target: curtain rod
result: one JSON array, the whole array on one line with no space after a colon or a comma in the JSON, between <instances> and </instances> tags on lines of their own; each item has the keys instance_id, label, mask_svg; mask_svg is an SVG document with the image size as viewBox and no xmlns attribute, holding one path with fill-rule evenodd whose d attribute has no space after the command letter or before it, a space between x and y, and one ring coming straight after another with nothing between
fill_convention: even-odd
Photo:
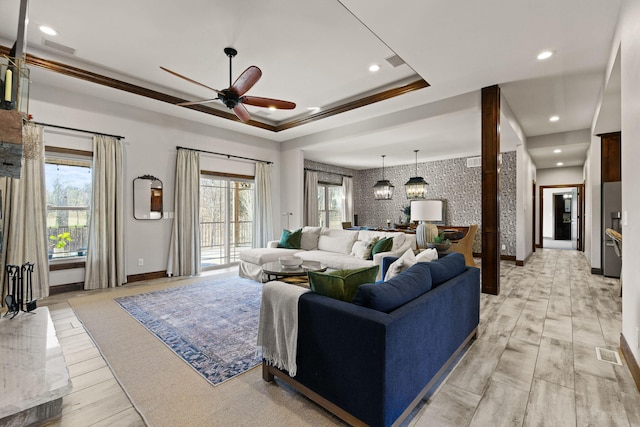
<instances>
[{"instance_id":1,"label":"curtain rod","mask_svg":"<svg viewBox=\"0 0 640 427\"><path fill-rule=\"evenodd\" d=\"M72 131L92 134L113 137L119 139L125 139L125 137L117 135L108 134L104 133L91 131L68 127L63 126L44 123L38 122L33 122L34 124L42 126L55 128Z\"/></svg>"},{"instance_id":2,"label":"curtain rod","mask_svg":"<svg viewBox=\"0 0 640 427\"><path fill-rule=\"evenodd\" d=\"M224 156L228 158L236 158L246 160L263 163L269 164L273 164L273 162L269 161L240 156L234 155L215 152L204 150L178 146L177 145L176 149L181 149L200 152L210 154L222 156Z\"/></svg>"},{"instance_id":3,"label":"curtain rod","mask_svg":"<svg viewBox=\"0 0 640 427\"><path fill-rule=\"evenodd\" d=\"M341 176L346 177L352 178L354 176L339 173L326 171L309 168L304 168L304 170L308 171L312 171L316 172L332 174Z\"/></svg>"}]
</instances>

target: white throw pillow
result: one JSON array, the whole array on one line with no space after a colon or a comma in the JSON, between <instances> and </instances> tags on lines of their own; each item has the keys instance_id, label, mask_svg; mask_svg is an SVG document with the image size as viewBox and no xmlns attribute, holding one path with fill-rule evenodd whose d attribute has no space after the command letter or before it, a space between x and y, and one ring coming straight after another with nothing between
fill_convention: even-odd
<instances>
[{"instance_id":1,"label":"white throw pillow","mask_svg":"<svg viewBox=\"0 0 640 427\"><path fill-rule=\"evenodd\" d=\"M370 259L372 250L375 244L378 240L378 238L374 238L366 241L356 241L353 246L352 251L350 255L360 259L366 260Z\"/></svg>"},{"instance_id":2,"label":"white throw pillow","mask_svg":"<svg viewBox=\"0 0 640 427\"><path fill-rule=\"evenodd\" d=\"M429 248L431 249L426 249L420 252L416 257L417 262L430 262L438 259L438 254L436 249L434 248Z\"/></svg>"},{"instance_id":3,"label":"white throw pillow","mask_svg":"<svg viewBox=\"0 0 640 427\"><path fill-rule=\"evenodd\" d=\"M403 255L390 265L385 275L384 280L386 281L396 276L410 267L417 263L416 258L411 248L409 248Z\"/></svg>"}]
</instances>

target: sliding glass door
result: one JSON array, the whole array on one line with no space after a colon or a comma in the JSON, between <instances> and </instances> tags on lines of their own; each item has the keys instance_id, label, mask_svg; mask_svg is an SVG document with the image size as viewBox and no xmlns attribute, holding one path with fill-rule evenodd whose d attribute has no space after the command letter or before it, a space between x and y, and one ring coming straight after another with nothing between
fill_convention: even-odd
<instances>
[{"instance_id":1,"label":"sliding glass door","mask_svg":"<svg viewBox=\"0 0 640 427\"><path fill-rule=\"evenodd\" d=\"M200 220L201 242L201 265L203 269L219 267L239 262L239 252L252 246L253 213L254 199L254 185L253 180L202 174L200 181Z\"/></svg>"}]
</instances>

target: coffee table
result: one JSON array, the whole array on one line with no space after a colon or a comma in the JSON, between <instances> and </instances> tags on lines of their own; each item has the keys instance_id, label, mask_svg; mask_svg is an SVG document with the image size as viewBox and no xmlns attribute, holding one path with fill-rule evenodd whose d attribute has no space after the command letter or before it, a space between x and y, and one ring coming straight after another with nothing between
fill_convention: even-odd
<instances>
[{"instance_id":1,"label":"coffee table","mask_svg":"<svg viewBox=\"0 0 640 427\"><path fill-rule=\"evenodd\" d=\"M315 261L304 261L301 266L293 267L284 267L277 261L264 264L261 266L269 281L282 279L287 277L304 276L310 271L317 272L321 272L326 270L327 266Z\"/></svg>"}]
</instances>

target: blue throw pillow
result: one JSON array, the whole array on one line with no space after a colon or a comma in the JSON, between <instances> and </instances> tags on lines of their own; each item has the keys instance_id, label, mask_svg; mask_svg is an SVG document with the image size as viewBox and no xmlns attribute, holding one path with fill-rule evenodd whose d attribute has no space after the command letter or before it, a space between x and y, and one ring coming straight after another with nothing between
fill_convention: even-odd
<instances>
[{"instance_id":1,"label":"blue throw pillow","mask_svg":"<svg viewBox=\"0 0 640 427\"><path fill-rule=\"evenodd\" d=\"M364 284L359 287L352 301L355 304L388 313L427 292L431 289L431 273L427 263L417 263L400 274L385 282L374 284Z\"/></svg>"},{"instance_id":2,"label":"blue throw pillow","mask_svg":"<svg viewBox=\"0 0 640 427\"><path fill-rule=\"evenodd\" d=\"M425 264L428 265L431 272L432 286L435 287L460 274L464 272L466 266L464 256L460 253L451 253L444 257Z\"/></svg>"}]
</instances>

